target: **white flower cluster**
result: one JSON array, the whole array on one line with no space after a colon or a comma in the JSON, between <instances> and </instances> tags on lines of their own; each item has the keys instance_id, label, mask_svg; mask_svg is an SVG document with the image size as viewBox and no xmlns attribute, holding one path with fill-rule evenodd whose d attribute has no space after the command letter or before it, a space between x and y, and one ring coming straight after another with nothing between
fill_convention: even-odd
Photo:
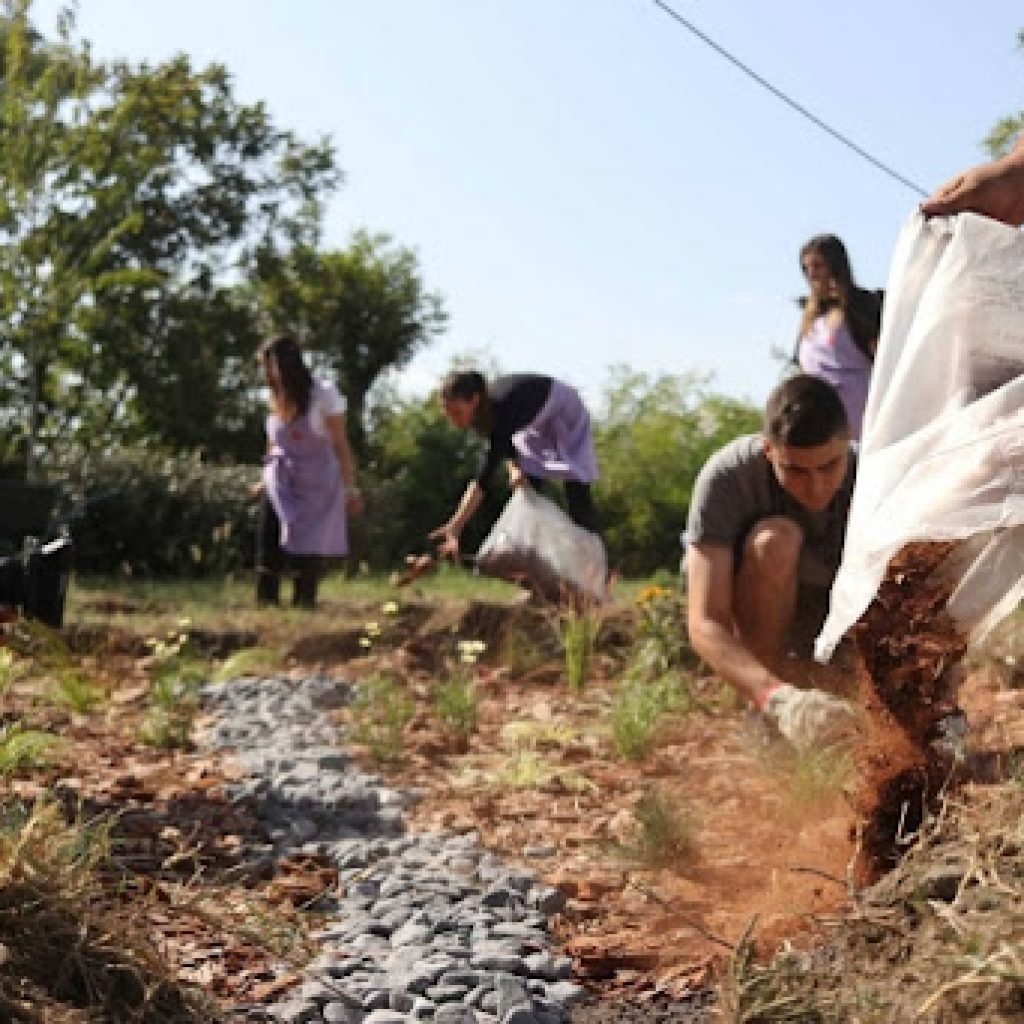
<instances>
[{"instance_id":1,"label":"white flower cluster","mask_svg":"<svg viewBox=\"0 0 1024 1024\"><path fill-rule=\"evenodd\" d=\"M467 664L472 664L476 662L481 654L486 650L487 644L480 640L463 640L458 643L459 658L462 663Z\"/></svg>"}]
</instances>

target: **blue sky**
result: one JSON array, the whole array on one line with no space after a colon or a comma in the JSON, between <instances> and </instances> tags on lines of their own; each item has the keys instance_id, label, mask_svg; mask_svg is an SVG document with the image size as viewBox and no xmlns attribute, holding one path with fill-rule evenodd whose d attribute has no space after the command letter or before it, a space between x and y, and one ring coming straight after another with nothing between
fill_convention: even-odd
<instances>
[{"instance_id":1,"label":"blue sky","mask_svg":"<svg viewBox=\"0 0 1024 1024\"><path fill-rule=\"evenodd\" d=\"M278 122L309 138L331 135L347 180L327 211L325 245L340 248L357 226L389 233L418 252L426 284L444 295L452 319L446 336L414 361L402 381L412 391L426 391L456 354L484 350L506 370L539 370L570 380L596 401L614 362L652 373L712 372L716 390L760 403L779 375L772 345L790 350L797 325L798 247L812 234L828 231L843 237L862 285L884 286L893 240L919 198L801 119L671 20L647 0L81 0L77 25L99 56L154 60L185 50L198 62L221 61L232 71L241 98L265 100ZM947 0L823 4L795 0L669 0L675 9L781 89L927 191L983 155L980 142L998 117L1024 108L1024 56L1015 45L1024 17L1019 1L993 0L969 7ZM58 3L41 0L33 7L40 27L50 28Z\"/></svg>"}]
</instances>

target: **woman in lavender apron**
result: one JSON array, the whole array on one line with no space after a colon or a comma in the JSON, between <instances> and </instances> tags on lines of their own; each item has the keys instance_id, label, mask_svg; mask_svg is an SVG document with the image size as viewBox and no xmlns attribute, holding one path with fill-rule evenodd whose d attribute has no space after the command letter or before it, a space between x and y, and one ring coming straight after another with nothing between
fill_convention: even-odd
<instances>
[{"instance_id":1,"label":"woman in lavender apron","mask_svg":"<svg viewBox=\"0 0 1024 1024\"><path fill-rule=\"evenodd\" d=\"M801 300L803 311L795 359L803 372L826 380L838 391L846 412L852 439L860 439L874 355L880 329L883 292L863 290L855 283L849 258L842 242L835 235L819 235L810 239L800 250L800 264L811 293Z\"/></svg>"},{"instance_id":2,"label":"woman in lavender apron","mask_svg":"<svg viewBox=\"0 0 1024 1024\"><path fill-rule=\"evenodd\" d=\"M599 477L589 415L576 390L561 381L535 373L500 376L489 383L478 371L461 371L450 374L442 384L441 395L446 418L459 429L471 429L487 438L487 447L478 476L469 483L457 508L447 522L429 535L439 543L439 555L457 557L460 534L483 500L500 462L507 462L510 486L542 486L543 480L563 481L568 514L576 524L594 533L598 532L590 485Z\"/></svg>"},{"instance_id":3,"label":"woman in lavender apron","mask_svg":"<svg viewBox=\"0 0 1024 1024\"><path fill-rule=\"evenodd\" d=\"M299 346L291 337L283 335L269 340L260 348L259 357L270 392L270 412L266 421L268 449L260 488L263 497L257 556L257 604L278 604L281 575L287 571L294 576L294 605L311 609L315 605L317 585L329 560L348 554L347 514L360 515L363 503L355 479L355 465L345 429L345 402L334 385L314 380L303 359Z\"/></svg>"}]
</instances>

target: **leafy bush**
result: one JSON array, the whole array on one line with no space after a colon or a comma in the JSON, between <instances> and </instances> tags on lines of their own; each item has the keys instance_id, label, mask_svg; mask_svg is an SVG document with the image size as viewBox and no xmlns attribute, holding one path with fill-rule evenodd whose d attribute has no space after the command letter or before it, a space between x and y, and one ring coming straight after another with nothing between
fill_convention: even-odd
<instances>
[{"instance_id":1,"label":"leafy bush","mask_svg":"<svg viewBox=\"0 0 1024 1024\"><path fill-rule=\"evenodd\" d=\"M148 710L139 727L139 740L150 746L162 749L183 749L188 747L191 727L191 718L176 713L158 705L155 705Z\"/></svg>"},{"instance_id":2,"label":"leafy bush","mask_svg":"<svg viewBox=\"0 0 1024 1024\"><path fill-rule=\"evenodd\" d=\"M595 494L601 508L615 511L615 519L606 518L604 533L612 565L624 574L638 576L678 565L680 555L679 534L684 529L695 478L708 457L735 436L760 431L761 413L748 404L706 392L706 380L693 376L662 375L654 378L622 366L613 368L605 399L606 411L597 423L596 440L601 477Z\"/></svg>"},{"instance_id":3,"label":"leafy bush","mask_svg":"<svg viewBox=\"0 0 1024 1024\"><path fill-rule=\"evenodd\" d=\"M150 644L157 663L150 695L150 706L140 727L139 736L143 743L166 749L188 747L193 720L199 709L199 689L210 677L209 667L189 653L187 634L173 631L164 639L151 639Z\"/></svg>"},{"instance_id":4,"label":"leafy bush","mask_svg":"<svg viewBox=\"0 0 1024 1024\"><path fill-rule=\"evenodd\" d=\"M52 477L63 485L70 500L75 567L81 573L97 575L125 575L144 578L194 578L224 575L252 569L258 504L249 498L249 487L258 477L258 468L242 466L217 466L204 461L199 454L176 457L144 449L123 448L97 456L89 454L54 471Z\"/></svg>"}]
</instances>

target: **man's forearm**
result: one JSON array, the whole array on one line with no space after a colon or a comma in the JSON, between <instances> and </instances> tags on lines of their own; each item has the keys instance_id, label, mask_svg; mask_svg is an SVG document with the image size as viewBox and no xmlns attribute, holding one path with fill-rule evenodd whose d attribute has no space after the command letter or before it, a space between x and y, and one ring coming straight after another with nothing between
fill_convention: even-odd
<instances>
[{"instance_id":1,"label":"man's forearm","mask_svg":"<svg viewBox=\"0 0 1024 1024\"><path fill-rule=\"evenodd\" d=\"M758 707L762 707L770 691L783 682L748 649L732 630L717 622L706 621L699 624L690 624L690 639L695 650L717 675L733 686Z\"/></svg>"},{"instance_id":2,"label":"man's forearm","mask_svg":"<svg viewBox=\"0 0 1024 1024\"><path fill-rule=\"evenodd\" d=\"M476 512L483 500L483 491L479 484L474 480L467 486L456 510L448 521L446 527L456 535L461 534L466 524Z\"/></svg>"}]
</instances>

